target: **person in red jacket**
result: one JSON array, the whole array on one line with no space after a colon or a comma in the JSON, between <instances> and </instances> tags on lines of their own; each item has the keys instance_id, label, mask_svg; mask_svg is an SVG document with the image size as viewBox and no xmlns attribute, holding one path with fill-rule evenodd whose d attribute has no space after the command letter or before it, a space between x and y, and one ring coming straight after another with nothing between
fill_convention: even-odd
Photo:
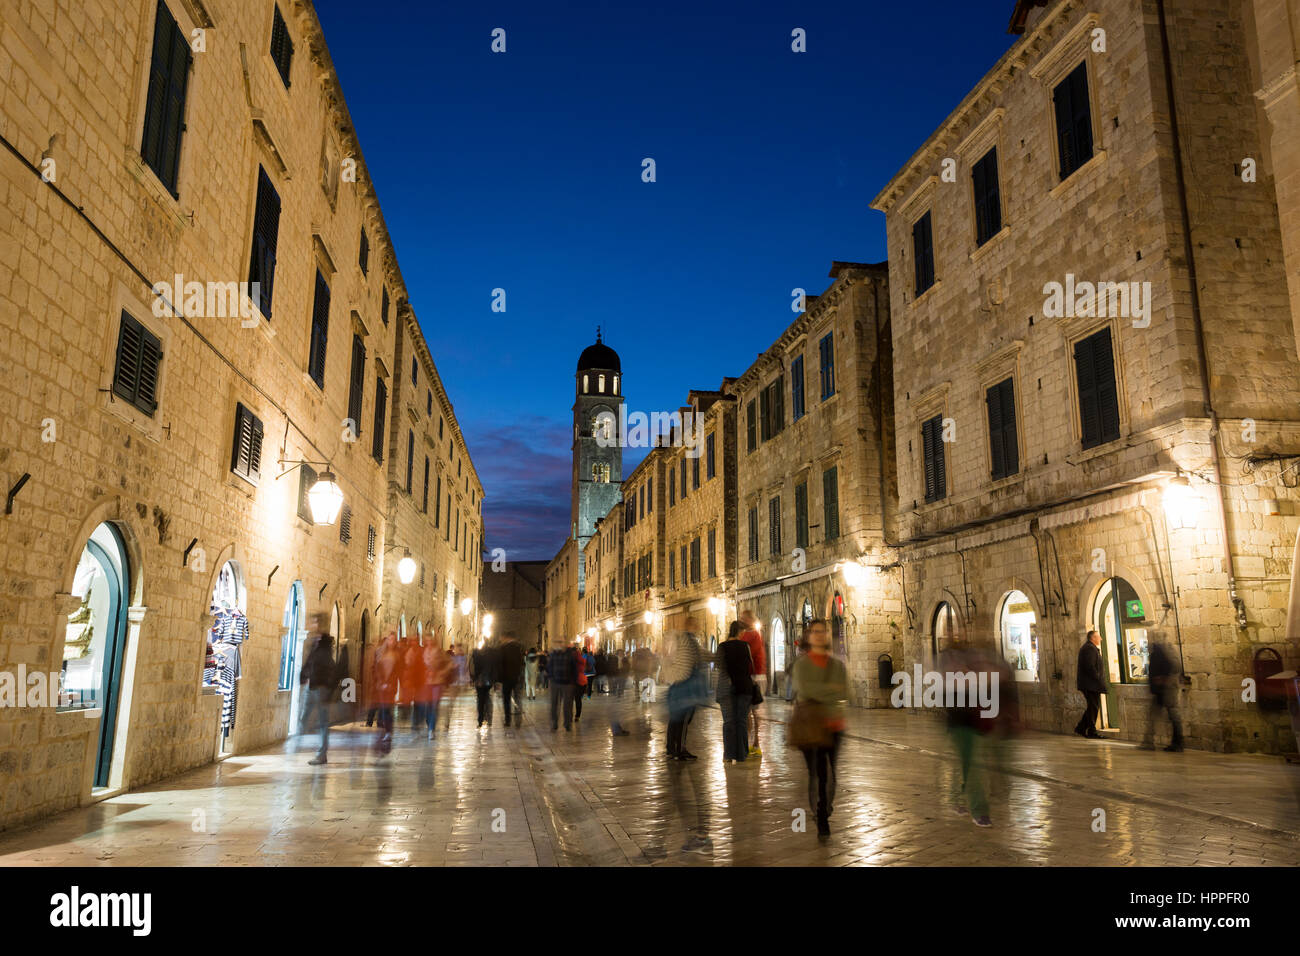
<instances>
[{"instance_id":1,"label":"person in red jacket","mask_svg":"<svg viewBox=\"0 0 1300 956\"><path fill-rule=\"evenodd\" d=\"M749 645L751 656L751 670L753 681L765 698L768 690L764 642L758 630L757 620L752 610L746 609L741 612L739 618L745 629L739 638ZM752 757L762 757L758 734L759 724L756 706L749 709L750 738L753 742L748 749L748 755Z\"/></svg>"}]
</instances>

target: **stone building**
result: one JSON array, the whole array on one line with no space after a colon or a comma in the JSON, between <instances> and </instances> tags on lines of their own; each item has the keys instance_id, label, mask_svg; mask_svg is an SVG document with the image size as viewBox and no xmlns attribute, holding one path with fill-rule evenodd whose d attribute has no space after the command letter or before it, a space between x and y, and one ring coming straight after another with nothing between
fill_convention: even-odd
<instances>
[{"instance_id":1,"label":"stone building","mask_svg":"<svg viewBox=\"0 0 1300 956\"><path fill-rule=\"evenodd\" d=\"M885 542L894 500L890 421L891 364L889 287L886 266L836 262L831 267L832 285L821 295L808 297L805 310L735 383L737 424L736 539L736 605L756 612L766 644L768 672L779 682L793 657L795 643L808 619L825 618L831 623L835 653L847 660L853 702L862 705L885 703L877 678L877 660L886 653L899 660L903 625L899 580L878 570L895 562Z\"/></svg>"},{"instance_id":2,"label":"stone building","mask_svg":"<svg viewBox=\"0 0 1300 956\"><path fill-rule=\"evenodd\" d=\"M492 633L498 636L512 631L525 648L541 645L545 623L545 609L543 597L547 561L512 561L498 566L486 565L482 578L481 598L483 613L492 615Z\"/></svg>"},{"instance_id":3,"label":"stone building","mask_svg":"<svg viewBox=\"0 0 1300 956\"><path fill-rule=\"evenodd\" d=\"M598 329L596 342L584 349L580 356L575 375L575 399L573 407L573 460L571 533L576 537L580 557L593 533L596 521L607 514L619 498L622 478L622 445L616 438L623 403L620 360L616 352L603 343ZM578 585L580 593L585 589L585 570L580 558L578 569Z\"/></svg>"},{"instance_id":4,"label":"stone building","mask_svg":"<svg viewBox=\"0 0 1300 956\"><path fill-rule=\"evenodd\" d=\"M901 578L907 600L902 665L932 660L958 632L1001 651L1013 670L1023 715L1030 726L1068 732L1084 705L1075 689L1076 654L1088 628L1100 630L1110 686L1103 707L1104 731L1139 739L1148 725L1148 651L1155 640L1171 648L1187 679L1181 694L1190 747L1281 750L1291 746L1285 716L1242 698L1257 656L1296 667L1296 642L1286 640L1284 621L1296 528L1294 466L1300 455L1300 384L1278 213L1270 190L1241 180L1241 158L1262 155L1240 3L1227 0L1175 5L1143 0L1021 0L1011 25L1021 36L877 196L872 207L886 214L890 274Z\"/></svg>"},{"instance_id":5,"label":"stone building","mask_svg":"<svg viewBox=\"0 0 1300 956\"><path fill-rule=\"evenodd\" d=\"M624 481L623 497L611 512L608 520L621 524L621 551L617 579L615 634L621 634L624 647L630 649L646 646L658 647L663 633L664 531L666 510L665 475L666 448L660 447L660 439L655 437L655 444Z\"/></svg>"},{"instance_id":6,"label":"stone building","mask_svg":"<svg viewBox=\"0 0 1300 956\"><path fill-rule=\"evenodd\" d=\"M0 708L0 827L144 785L226 754L262 747L291 733L299 707L297 670L316 615L350 652L349 672L359 675L360 643L422 603L385 592L398 556L388 545L419 547L436 533L432 523L393 513L388 489L405 467L397 361L399 332L428 357L314 9L300 0L132 0L108 16L90 17L77 3L16 0L0 25L0 364L0 479L12 495L0 525L0 699L15 690L18 675L50 674L45 692ZM419 551L428 569L473 595L478 561L467 552ZM482 530L470 500L461 521L479 541ZM482 496L466 456L464 497ZM439 385L434 396L455 436L449 404Z\"/></svg>"},{"instance_id":7,"label":"stone building","mask_svg":"<svg viewBox=\"0 0 1300 956\"><path fill-rule=\"evenodd\" d=\"M612 649L622 647L624 635L618 618L619 582L622 566L622 526L623 516L618 502L607 515L597 520L585 550L586 585L581 599L582 611L578 627L586 639Z\"/></svg>"},{"instance_id":8,"label":"stone building","mask_svg":"<svg viewBox=\"0 0 1300 956\"><path fill-rule=\"evenodd\" d=\"M582 557L575 538L569 537L565 541L556 556L548 562L545 575L544 600L544 639L548 647L558 644L567 644L577 641L581 627L580 606L581 595L578 588L578 567Z\"/></svg>"},{"instance_id":9,"label":"stone building","mask_svg":"<svg viewBox=\"0 0 1300 956\"><path fill-rule=\"evenodd\" d=\"M412 310L404 303L398 308L394 374L391 379L392 426L388 435L389 472L387 526L387 618L396 621L399 634L421 638L441 630L443 644L476 642L480 635L479 587L483 571L481 557L483 548L482 487L427 344ZM409 551L418 568L409 585L401 583L398 563Z\"/></svg>"},{"instance_id":10,"label":"stone building","mask_svg":"<svg viewBox=\"0 0 1300 956\"><path fill-rule=\"evenodd\" d=\"M667 499L663 536L666 572L661 583L663 626L670 631L684 628L688 618L695 618L703 647L712 650L726 637L726 629L737 613L733 603L736 565L736 396L731 390L735 379L724 379L720 390L690 390L687 403L679 412L682 422L663 451L664 482Z\"/></svg>"}]
</instances>

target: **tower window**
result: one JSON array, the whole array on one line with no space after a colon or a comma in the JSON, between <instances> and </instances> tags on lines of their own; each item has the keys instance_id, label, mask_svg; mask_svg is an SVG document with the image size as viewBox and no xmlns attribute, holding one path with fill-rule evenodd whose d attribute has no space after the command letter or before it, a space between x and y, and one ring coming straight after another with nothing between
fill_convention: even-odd
<instances>
[{"instance_id":1,"label":"tower window","mask_svg":"<svg viewBox=\"0 0 1300 956\"><path fill-rule=\"evenodd\" d=\"M610 483L611 471L609 463L597 463L593 465L593 481L597 483Z\"/></svg>"},{"instance_id":2,"label":"tower window","mask_svg":"<svg viewBox=\"0 0 1300 956\"><path fill-rule=\"evenodd\" d=\"M605 391L605 374L598 375L598 392L603 394Z\"/></svg>"},{"instance_id":3,"label":"tower window","mask_svg":"<svg viewBox=\"0 0 1300 956\"><path fill-rule=\"evenodd\" d=\"M618 395L619 383L619 376L614 374L613 379L613 393Z\"/></svg>"},{"instance_id":4,"label":"tower window","mask_svg":"<svg viewBox=\"0 0 1300 956\"><path fill-rule=\"evenodd\" d=\"M583 380L582 389L584 393L589 391L589 376L584 373Z\"/></svg>"}]
</instances>

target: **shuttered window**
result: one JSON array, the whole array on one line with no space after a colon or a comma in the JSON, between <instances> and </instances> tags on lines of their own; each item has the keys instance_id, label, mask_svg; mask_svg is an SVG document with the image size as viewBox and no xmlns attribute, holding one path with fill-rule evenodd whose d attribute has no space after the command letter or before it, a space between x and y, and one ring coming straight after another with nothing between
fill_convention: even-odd
<instances>
[{"instance_id":1,"label":"shuttered window","mask_svg":"<svg viewBox=\"0 0 1300 956\"><path fill-rule=\"evenodd\" d=\"M977 245L982 245L1002 229L998 168L996 148L991 148L974 166L972 170Z\"/></svg>"},{"instance_id":2,"label":"shuttered window","mask_svg":"<svg viewBox=\"0 0 1300 956\"><path fill-rule=\"evenodd\" d=\"M710 528L707 535L707 573L709 578L713 578L717 576L716 550L716 528Z\"/></svg>"},{"instance_id":3,"label":"shuttered window","mask_svg":"<svg viewBox=\"0 0 1300 956\"><path fill-rule=\"evenodd\" d=\"M1060 180L1065 179L1093 157L1093 137L1086 60L1080 64L1054 88L1053 98L1057 135Z\"/></svg>"},{"instance_id":4,"label":"shuttered window","mask_svg":"<svg viewBox=\"0 0 1300 956\"><path fill-rule=\"evenodd\" d=\"M339 524L339 534L341 543L345 545L350 544L351 534L352 510L350 504L344 503L341 510Z\"/></svg>"},{"instance_id":5,"label":"shuttered window","mask_svg":"<svg viewBox=\"0 0 1300 956\"><path fill-rule=\"evenodd\" d=\"M690 578L688 572L688 545L682 544L680 548L680 564L682 580L682 585L687 586L690 582Z\"/></svg>"},{"instance_id":6,"label":"shuttered window","mask_svg":"<svg viewBox=\"0 0 1300 956\"><path fill-rule=\"evenodd\" d=\"M315 484L318 476L314 469L310 465L304 464L300 466L300 477L297 512L298 516L309 524L313 524L312 515L308 493Z\"/></svg>"},{"instance_id":7,"label":"shuttered window","mask_svg":"<svg viewBox=\"0 0 1300 956\"><path fill-rule=\"evenodd\" d=\"M374 432L372 438L372 456L377 463L382 463L384 456L384 434L387 399L387 390L386 383L381 379L377 378L374 418Z\"/></svg>"},{"instance_id":8,"label":"shuttered window","mask_svg":"<svg viewBox=\"0 0 1300 956\"><path fill-rule=\"evenodd\" d=\"M792 421L798 421L805 413L804 380L804 357L801 355L794 358L791 363Z\"/></svg>"},{"instance_id":9,"label":"shuttered window","mask_svg":"<svg viewBox=\"0 0 1300 956\"><path fill-rule=\"evenodd\" d=\"M376 531L373 525L369 525L367 535L367 561L374 562L376 555Z\"/></svg>"},{"instance_id":10,"label":"shuttered window","mask_svg":"<svg viewBox=\"0 0 1300 956\"><path fill-rule=\"evenodd\" d=\"M760 557L759 530L759 519L757 506L750 508L748 514L748 530L749 534L748 545L748 554L750 562L758 561Z\"/></svg>"},{"instance_id":11,"label":"shuttered window","mask_svg":"<svg viewBox=\"0 0 1300 956\"><path fill-rule=\"evenodd\" d=\"M690 547L690 562L691 584L699 583L701 579L701 539L697 536L692 541Z\"/></svg>"},{"instance_id":12,"label":"shuttered window","mask_svg":"<svg viewBox=\"0 0 1300 956\"><path fill-rule=\"evenodd\" d=\"M934 284L935 278L931 213L927 211L912 227L914 263L915 295L919 297Z\"/></svg>"},{"instance_id":13,"label":"shuttered window","mask_svg":"<svg viewBox=\"0 0 1300 956\"><path fill-rule=\"evenodd\" d=\"M236 474L255 484L260 480L260 462L263 439L263 422L241 403L237 405L232 453L231 470Z\"/></svg>"},{"instance_id":14,"label":"shuttered window","mask_svg":"<svg viewBox=\"0 0 1300 956\"><path fill-rule=\"evenodd\" d=\"M835 363L833 333L827 333L819 343L821 397L823 401L835 394L836 385L835 376Z\"/></svg>"},{"instance_id":15,"label":"shuttered window","mask_svg":"<svg viewBox=\"0 0 1300 956\"><path fill-rule=\"evenodd\" d=\"M796 546L800 548L807 548L809 539L807 482L800 482L795 489Z\"/></svg>"},{"instance_id":16,"label":"shuttered window","mask_svg":"<svg viewBox=\"0 0 1300 956\"><path fill-rule=\"evenodd\" d=\"M668 493L668 502L670 507L674 506L676 502L676 484L670 471L667 477Z\"/></svg>"},{"instance_id":17,"label":"shuttered window","mask_svg":"<svg viewBox=\"0 0 1300 956\"><path fill-rule=\"evenodd\" d=\"M671 548L669 551L669 589L676 589L676 564L675 553Z\"/></svg>"},{"instance_id":18,"label":"shuttered window","mask_svg":"<svg viewBox=\"0 0 1300 956\"><path fill-rule=\"evenodd\" d=\"M441 515L442 483L440 474L436 479L435 494L435 520L434 524L436 529L440 525Z\"/></svg>"},{"instance_id":19,"label":"shuttered window","mask_svg":"<svg viewBox=\"0 0 1300 956\"><path fill-rule=\"evenodd\" d=\"M684 501L687 495L687 460L683 457L680 463L680 498Z\"/></svg>"},{"instance_id":20,"label":"shuttered window","mask_svg":"<svg viewBox=\"0 0 1300 956\"><path fill-rule=\"evenodd\" d=\"M700 486L701 475L700 462L699 456L692 458L692 490L698 490Z\"/></svg>"},{"instance_id":21,"label":"shuttered window","mask_svg":"<svg viewBox=\"0 0 1300 956\"><path fill-rule=\"evenodd\" d=\"M430 459L426 454L424 464L423 497L422 509L423 513L428 514L430 474Z\"/></svg>"},{"instance_id":22,"label":"shuttered window","mask_svg":"<svg viewBox=\"0 0 1300 956\"><path fill-rule=\"evenodd\" d=\"M746 412L747 420L747 451L752 452L756 448L757 442L757 417L755 401L751 399L747 404Z\"/></svg>"},{"instance_id":23,"label":"shuttered window","mask_svg":"<svg viewBox=\"0 0 1300 956\"><path fill-rule=\"evenodd\" d=\"M647 480L645 489L647 500L647 505L646 509L647 513L653 513L653 506L654 502L653 491L653 476L650 476Z\"/></svg>"},{"instance_id":24,"label":"shuttered window","mask_svg":"<svg viewBox=\"0 0 1300 956\"><path fill-rule=\"evenodd\" d=\"M408 430L408 452L406 466L405 490L408 495L412 493L413 471L415 444L413 430Z\"/></svg>"},{"instance_id":25,"label":"shuttered window","mask_svg":"<svg viewBox=\"0 0 1300 956\"><path fill-rule=\"evenodd\" d=\"M257 288L256 302L263 316L269 320L272 314L272 298L276 261L281 202L264 169L259 167L256 208L254 218L249 278L250 288Z\"/></svg>"},{"instance_id":26,"label":"shuttered window","mask_svg":"<svg viewBox=\"0 0 1300 956\"><path fill-rule=\"evenodd\" d=\"M390 300L388 291L386 286L383 286L381 296L381 317L384 325L387 326L389 323L389 316Z\"/></svg>"},{"instance_id":27,"label":"shuttered window","mask_svg":"<svg viewBox=\"0 0 1300 956\"><path fill-rule=\"evenodd\" d=\"M706 480L710 480L715 477L716 473L715 444L715 433L707 433L705 449L706 461Z\"/></svg>"},{"instance_id":28,"label":"shuttered window","mask_svg":"<svg viewBox=\"0 0 1300 956\"><path fill-rule=\"evenodd\" d=\"M363 227L360 234L359 258L358 263L364 277L368 273L368 261L370 248L367 233Z\"/></svg>"},{"instance_id":29,"label":"shuttered window","mask_svg":"<svg viewBox=\"0 0 1300 956\"><path fill-rule=\"evenodd\" d=\"M769 553L773 556L781 555L781 509L780 496L769 499Z\"/></svg>"},{"instance_id":30,"label":"shuttered window","mask_svg":"<svg viewBox=\"0 0 1300 956\"><path fill-rule=\"evenodd\" d=\"M323 275L318 269L316 276L313 307L308 370L310 376L320 388L324 388L326 353L327 349L330 302L330 289Z\"/></svg>"},{"instance_id":31,"label":"shuttered window","mask_svg":"<svg viewBox=\"0 0 1300 956\"><path fill-rule=\"evenodd\" d=\"M361 433L360 424L364 390L366 349L362 338L354 333L349 384L348 415L354 437L359 437Z\"/></svg>"},{"instance_id":32,"label":"shuttered window","mask_svg":"<svg viewBox=\"0 0 1300 956\"><path fill-rule=\"evenodd\" d=\"M161 362L163 355L160 340L127 312L123 310L115 359L113 393L149 416L153 416L158 406L157 393Z\"/></svg>"},{"instance_id":33,"label":"shuttered window","mask_svg":"<svg viewBox=\"0 0 1300 956\"><path fill-rule=\"evenodd\" d=\"M1087 449L1118 439L1120 435L1117 390L1112 349L1111 329L1107 327L1076 343L1074 349L1079 400L1082 447Z\"/></svg>"},{"instance_id":34,"label":"shuttered window","mask_svg":"<svg viewBox=\"0 0 1300 956\"><path fill-rule=\"evenodd\" d=\"M141 149L142 158L173 196L177 196L179 156L185 126L183 120L191 53L187 40L165 3L159 0L156 10L154 36Z\"/></svg>"},{"instance_id":35,"label":"shuttered window","mask_svg":"<svg viewBox=\"0 0 1300 956\"><path fill-rule=\"evenodd\" d=\"M942 438L943 424L941 415L937 415L923 422L922 432L925 484L925 502L933 502L943 499L946 494L945 450Z\"/></svg>"},{"instance_id":36,"label":"shuttered window","mask_svg":"<svg viewBox=\"0 0 1300 956\"><path fill-rule=\"evenodd\" d=\"M823 495L824 541L832 541L838 539L840 532L840 526L838 500L838 478L837 467L832 467L823 471Z\"/></svg>"},{"instance_id":37,"label":"shuttered window","mask_svg":"<svg viewBox=\"0 0 1300 956\"><path fill-rule=\"evenodd\" d=\"M286 23L277 4L274 10L274 16L271 37L270 54L286 88L290 88L290 80L291 64L294 51L294 46L288 32Z\"/></svg>"},{"instance_id":38,"label":"shuttered window","mask_svg":"<svg viewBox=\"0 0 1300 956\"><path fill-rule=\"evenodd\" d=\"M987 389L986 396L989 430L991 469L991 479L996 480L1016 474L1019 468L1017 430L1014 397L1014 385L1011 377Z\"/></svg>"}]
</instances>

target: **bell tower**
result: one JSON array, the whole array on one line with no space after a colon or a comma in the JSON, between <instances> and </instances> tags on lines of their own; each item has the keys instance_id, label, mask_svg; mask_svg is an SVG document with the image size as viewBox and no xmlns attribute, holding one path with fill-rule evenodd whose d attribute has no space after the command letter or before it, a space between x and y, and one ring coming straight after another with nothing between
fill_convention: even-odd
<instances>
[{"instance_id":1,"label":"bell tower","mask_svg":"<svg viewBox=\"0 0 1300 956\"><path fill-rule=\"evenodd\" d=\"M579 555L594 532L595 522L606 515L621 497L622 455L618 428L623 397L620 359L615 351L603 343L598 326L595 342L582 352L577 365L573 411L573 467L570 535L577 541ZM580 558L578 569L579 594L585 592L585 569Z\"/></svg>"}]
</instances>

